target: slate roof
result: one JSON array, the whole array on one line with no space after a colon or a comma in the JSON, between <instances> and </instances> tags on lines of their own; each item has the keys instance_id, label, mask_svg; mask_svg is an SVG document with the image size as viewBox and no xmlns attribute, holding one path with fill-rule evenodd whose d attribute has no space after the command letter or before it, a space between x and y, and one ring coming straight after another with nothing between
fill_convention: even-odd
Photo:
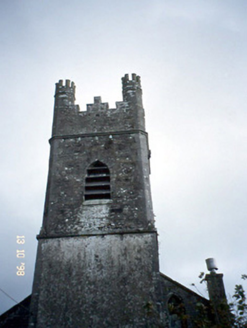
<instances>
[{"instance_id":1,"label":"slate roof","mask_svg":"<svg viewBox=\"0 0 247 328\"><path fill-rule=\"evenodd\" d=\"M30 311L31 295L27 297L19 303L4 313L0 316L0 327L3 328L28 328L28 324Z\"/></svg>"}]
</instances>

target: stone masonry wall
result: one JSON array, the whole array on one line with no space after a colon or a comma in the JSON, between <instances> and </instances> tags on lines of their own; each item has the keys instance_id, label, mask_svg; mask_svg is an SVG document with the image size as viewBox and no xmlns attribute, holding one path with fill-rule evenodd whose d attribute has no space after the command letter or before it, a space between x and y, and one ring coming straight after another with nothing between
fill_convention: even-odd
<instances>
[{"instance_id":1,"label":"stone masonry wall","mask_svg":"<svg viewBox=\"0 0 247 328\"><path fill-rule=\"evenodd\" d=\"M107 103L102 103L100 97L95 97L94 104L88 104L86 112L81 112L75 104L75 85L67 79L64 86L61 80L56 87L53 127L46 198L42 228L38 237L39 243L36 264L31 309L33 315L29 323L29 328L131 328L162 327L162 311L158 256L157 234L154 223L149 177L149 156L148 137L145 129L140 78L133 73L131 80L127 75L123 78L123 102L118 102L115 109L109 109ZM100 197L87 198L85 184L89 169L93 163L100 163L107 169L107 187L111 187L107 198ZM93 174L100 175L97 167Z\"/></svg>"},{"instance_id":2,"label":"stone masonry wall","mask_svg":"<svg viewBox=\"0 0 247 328\"><path fill-rule=\"evenodd\" d=\"M82 233L99 231L133 230L139 229L144 230L153 229L153 217L149 179L149 167L147 137L145 133L133 133L129 134L118 134L72 138L55 139L52 143L52 160L50 164L49 182L44 217L43 234L51 234ZM107 165L110 171L111 200L85 201L84 198L86 173L90 164L98 159ZM94 207L93 216L91 211Z\"/></svg>"},{"instance_id":3,"label":"stone masonry wall","mask_svg":"<svg viewBox=\"0 0 247 328\"><path fill-rule=\"evenodd\" d=\"M157 247L156 234L109 235L71 238L57 238L39 241L41 245L39 258L42 263L42 272L39 283L43 286L39 293L39 307L37 328L57 328L80 327L107 328L112 327L127 328L148 327L148 321L156 321L157 306L155 292L159 274L157 255L154 251Z\"/></svg>"}]
</instances>

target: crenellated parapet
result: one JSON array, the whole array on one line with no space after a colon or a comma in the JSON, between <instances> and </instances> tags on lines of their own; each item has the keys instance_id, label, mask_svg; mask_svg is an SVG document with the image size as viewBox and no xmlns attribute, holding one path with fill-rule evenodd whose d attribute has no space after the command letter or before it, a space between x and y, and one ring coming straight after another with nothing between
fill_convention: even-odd
<instances>
[{"instance_id":1,"label":"crenellated parapet","mask_svg":"<svg viewBox=\"0 0 247 328\"><path fill-rule=\"evenodd\" d=\"M118 101L115 108L109 108L109 104L106 102L102 102L101 97L94 97L94 102L86 105L87 110L80 111L79 105L75 105L75 84L69 80L61 80L56 84L55 99L55 106L52 136L70 135L111 131L114 129L118 129L120 131L132 130L136 129L145 130L144 111L142 104L142 94L140 77L133 73L130 80L128 73L122 78L123 96L123 101Z\"/></svg>"},{"instance_id":2,"label":"crenellated parapet","mask_svg":"<svg viewBox=\"0 0 247 328\"><path fill-rule=\"evenodd\" d=\"M65 84L63 84L63 80L59 80L59 81L57 84L56 82L55 95L56 102L60 104L60 105L64 104L73 105L75 100L75 87L76 89L74 82L69 81L71 80L66 79L65 82Z\"/></svg>"},{"instance_id":3,"label":"crenellated parapet","mask_svg":"<svg viewBox=\"0 0 247 328\"><path fill-rule=\"evenodd\" d=\"M128 103L123 101L119 101L114 104L116 104L116 108L109 108L109 106L108 102L102 102L101 97L99 96L95 97L94 98L94 103L89 104L85 105L87 106L87 112L100 112L105 111L114 112L120 110L125 110L125 112L128 108Z\"/></svg>"},{"instance_id":4,"label":"crenellated parapet","mask_svg":"<svg viewBox=\"0 0 247 328\"><path fill-rule=\"evenodd\" d=\"M102 103L101 97L99 95L98 97L94 97L94 103L92 104L87 104L87 110L88 112L95 111L108 110L109 108L109 104L107 103Z\"/></svg>"}]
</instances>

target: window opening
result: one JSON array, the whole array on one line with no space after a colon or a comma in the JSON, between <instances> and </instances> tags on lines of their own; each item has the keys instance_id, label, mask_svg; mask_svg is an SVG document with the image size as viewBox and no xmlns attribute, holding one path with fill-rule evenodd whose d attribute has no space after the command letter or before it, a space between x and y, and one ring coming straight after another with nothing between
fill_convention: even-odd
<instances>
[{"instance_id":1,"label":"window opening","mask_svg":"<svg viewBox=\"0 0 247 328\"><path fill-rule=\"evenodd\" d=\"M85 184L85 200L105 199L109 199L111 198L110 189L110 172L107 166L103 163L99 161L95 161L97 162L92 163L87 170L87 174Z\"/></svg>"},{"instance_id":2,"label":"window opening","mask_svg":"<svg viewBox=\"0 0 247 328\"><path fill-rule=\"evenodd\" d=\"M169 316L170 326L172 328L187 328L188 326L187 324L186 313L184 305L181 299L178 297L174 295L172 295L169 300L168 303Z\"/></svg>"}]
</instances>

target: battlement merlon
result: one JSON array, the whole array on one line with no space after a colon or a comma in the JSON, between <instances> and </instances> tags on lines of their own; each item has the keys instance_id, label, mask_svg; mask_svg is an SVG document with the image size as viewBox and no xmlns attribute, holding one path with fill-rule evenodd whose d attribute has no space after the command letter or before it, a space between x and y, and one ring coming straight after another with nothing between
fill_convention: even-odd
<instances>
[{"instance_id":1,"label":"battlement merlon","mask_svg":"<svg viewBox=\"0 0 247 328\"><path fill-rule=\"evenodd\" d=\"M87 104L87 112L94 111L108 110L109 108L109 104L107 103L102 103L101 97L99 95L98 97L94 97L94 103L92 104Z\"/></svg>"},{"instance_id":2,"label":"battlement merlon","mask_svg":"<svg viewBox=\"0 0 247 328\"><path fill-rule=\"evenodd\" d=\"M132 79L129 79L129 75L127 73L122 79L122 84L123 100L128 102L132 102L134 99L136 104L141 106L142 108L142 94L141 81L140 77L133 73L132 75Z\"/></svg>"},{"instance_id":3,"label":"battlement merlon","mask_svg":"<svg viewBox=\"0 0 247 328\"><path fill-rule=\"evenodd\" d=\"M75 99L75 90L76 88L74 83L67 79L66 78L64 86L63 84L63 80L59 80L59 81L60 82L56 83L55 94L55 104L58 105L63 105L65 104L70 105L74 105Z\"/></svg>"}]
</instances>

